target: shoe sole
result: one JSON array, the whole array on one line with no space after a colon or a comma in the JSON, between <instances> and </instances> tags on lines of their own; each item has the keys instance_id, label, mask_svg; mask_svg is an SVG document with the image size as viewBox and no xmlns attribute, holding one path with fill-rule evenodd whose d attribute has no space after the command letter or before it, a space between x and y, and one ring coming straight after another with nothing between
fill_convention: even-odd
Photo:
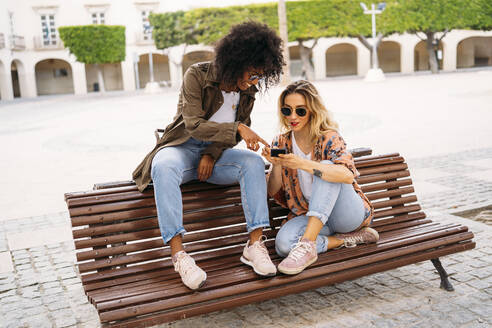
<instances>
[{"instance_id":1,"label":"shoe sole","mask_svg":"<svg viewBox=\"0 0 492 328\"><path fill-rule=\"evenodd\" d=\"M301 272L306 268L312 264L317 261L318 257L317 257L313 259L304 266L300 268L296 269L288 269L280 267L280 265L278 266L278 270L282 273L289 275L293 275L297 274Z\"/></svg>"},{"instance_id":2,"label":"shoe sole","mask_svg":"<svg viewBox=\"0 0 492 328\"><path fill-rule=\"evenodd\" d=\"M242 256L241 255L240 261L245 264L253 268L254 272L261 276L270 277L274 276L276 275L276 271L275 273L262 273L258 271L257 270L254 266L253 263L248 260Z\"/></svg>"}]
</instances>

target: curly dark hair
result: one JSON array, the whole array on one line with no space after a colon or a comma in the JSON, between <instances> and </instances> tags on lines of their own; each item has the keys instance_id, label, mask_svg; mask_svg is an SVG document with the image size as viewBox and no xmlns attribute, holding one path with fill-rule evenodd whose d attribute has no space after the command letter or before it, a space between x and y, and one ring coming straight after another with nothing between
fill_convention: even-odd
<instances>
[{"instance_id":1,"label":"curly dark hair","mask_svg":"<svg viewBox=\"0 0 492 328\"><path fill-rule=\"evenodd\" d=\"M285 64L282 52L282 41L273 30L266 25L254 21L250 21L234 25L228 34L218 41L215 47L215 54L214 65L216 66L219 80L227 86L235 86L246 70L250 68L262 70L264 79L260 88L267 88L279 82L283 67Z\"/></svg>"}]
</instances>

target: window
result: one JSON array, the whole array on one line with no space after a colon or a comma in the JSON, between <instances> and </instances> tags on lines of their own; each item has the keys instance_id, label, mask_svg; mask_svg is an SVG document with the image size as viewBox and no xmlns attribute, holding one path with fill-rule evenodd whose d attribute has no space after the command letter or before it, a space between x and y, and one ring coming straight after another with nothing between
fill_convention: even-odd
<instances>
[{"instance_id":1,"label":"window","mask_svg":"<svg viewBox=\"0 0 492 328\"><path fill-rule=\"evenodd\" d=\"M53 15L41 15L41 23L42 31L43 45L45 46L56 45L57 43L57 34L55 24L55 16Z\"/></svg>"},{"instance_id":2,"label":"window","mask_svg":"<svg viewBox=\"0 0 492 328\"><path fill-rule=\"evenodd\" d=\"M152 12L149 10L144 10L142 11L141 12L142 19L143 33L143 39L146 40L151 40L152 38L152 29L149 20L149 14Z\"/></svg>"},{"instance_id":3,"label":"window","mask_svg":"<svg viewBox=\"0 0 492 328\"><path fill-rule=\"evenodd\" d=\"M93 12L91 16L92 20L92 24L105 24L105 13L103 12Z\"/></svg>"},{"instance_id":4,"label":"window","mask_svg":"<svg viewBox=\"0 0 492 328\"><path fill-rule=\"evenodd\" d=\"M60 77L66 77L68 76L68 72L67 69L62 68L60 69L55 69L53 70L54 76L55 78Z\"/></svg>"}]
</instances>

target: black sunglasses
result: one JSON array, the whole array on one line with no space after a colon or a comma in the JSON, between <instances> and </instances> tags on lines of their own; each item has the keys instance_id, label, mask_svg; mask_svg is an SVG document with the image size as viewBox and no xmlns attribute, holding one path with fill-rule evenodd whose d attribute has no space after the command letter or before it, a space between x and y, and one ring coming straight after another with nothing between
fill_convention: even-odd
<instances>
[{"instance_id":1,"label":"black sunglasses","mask_svg":"<svg viewBox=\"0 0 492 328\"><path fill-rule=\"evenodd\" d=\"M301 117L305 116L307 114L307 110L304 108L300 107L295 109L296 114ZM287 117L291 115L292 113L292 109L288 107L282 107L281 109L281 113L285 116Z\"/></svg>"},{"instance_id":2,"label":"black sunglasses","mask_svg":"<svg viewBox=\"0 0 492 328\"><path fill-rule=\"evenodd\" d=\"M255 80L261 81L262 79L263 81L263 76L259 74L253 74L252 76L251 74L248 80L248 81L252 81L251 82Z\"/></svg>"}]
</instances>

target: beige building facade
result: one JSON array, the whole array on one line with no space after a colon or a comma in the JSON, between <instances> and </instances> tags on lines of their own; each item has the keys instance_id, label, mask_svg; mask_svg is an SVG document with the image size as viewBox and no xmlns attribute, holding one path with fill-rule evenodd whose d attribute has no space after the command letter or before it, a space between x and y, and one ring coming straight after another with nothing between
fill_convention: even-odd
<instances>
[{"instance_id":1,"label":"beige building facade","mask_svg":"<svg viewBox=\"0 0 492 328\"><path fill-rule=\"evenodd\" d=\"M179 87L185 70L194 62L212 59L213 47L200 45L179 46L164 50L157 50L152 40L148 17L151 12L163 12L176 9L166 0L26 0L22 1L4 0L0 2L0 100L10 100L17 97L30 98L44 95L63 94L75 94L80 95L99 91L96 66L79 63L62 44L57 31L59 26L97 24L122 25L126 26L126 60L120 63L102 65L105 89L131 91L143 88L150 81L158 82L162 87ZM311 59L314 66L316 79L348 75L364 76L370 68L370 52L355 38L321 38L314 48ZM473 67L492 66L492 31L472 31L456 30L448 33L442 41L440 66L444 72ZM423 42L415 35L390 35L382 40L378 53L380 66L385 73L398 72L407 74L419 71L429 70L427 51ZM302 67L297 43L292 41L289 45L291 58L291 73L294 78L302 76Z\"/></svg>"}]
</instances>

